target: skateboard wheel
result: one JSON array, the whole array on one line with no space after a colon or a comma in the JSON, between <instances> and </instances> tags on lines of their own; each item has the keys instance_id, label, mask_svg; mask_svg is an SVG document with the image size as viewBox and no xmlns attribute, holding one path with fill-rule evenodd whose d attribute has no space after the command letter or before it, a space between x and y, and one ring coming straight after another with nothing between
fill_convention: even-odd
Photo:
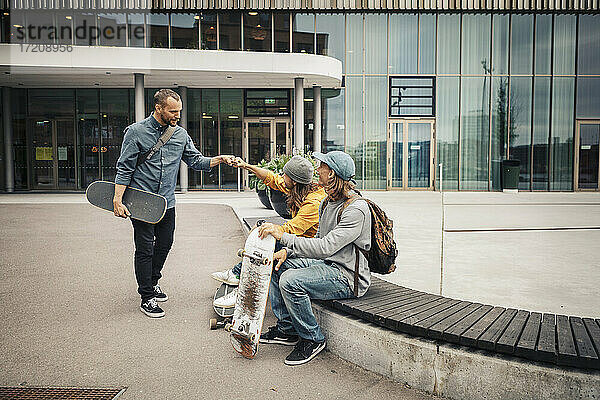
<instances>
[{"instance_id":1,"label":"skateboard wheel","mask_svg":"<svg viewBox=\"0 0 600 400\"><path fill-rule=\"evenodd\" d=\"M210 328L211 330L215 330L217 327L217 319L213 318L209 320L210 324Z\"/></svg>"},{"instance_id":2,"label":"skateboard wheel","mask_svg":"<svg viewBox=\"0 0 600 400\"><path fill-rule=\"evenodd\" d=\"M250 335L250 340L251 342L255 342L256 334L254 334L254 333Z\"/></svg>"},{"instance_id":3,"label":"skateboard wheel","mask_svg":"<svg viewBox=\"0 0 600 400\"><path fill-rule=\"evenodd\" d=\"M224 329L225 331L230 332L232 327L232 324L231 323L227 323L226 325L225 323Z\"/></svg>"},{"instance_id":4,"label":"skateboard wheel","mask_svg":"<svg viewBox=\"0 0 600 400\"><path fill-rule=\"evenodd\" d=\"M262 264L264 265L268 265L270 262L271 261L267 258L263 258L261 261Z\"/></svg>"},{"instance_id":5,"label":"skateboard wheel","mask_svg":"<svg viewBox=\"0 0 600 400\"><path fill-rule=\"evenodd\" d=\"M257 227L261 226L262 224L266 222L266 220L262 219L261 219L257 221L256 224Z\"/></svg>"},{"instance_id":6,"label":"skateboard wheel","mask_svg":"<svg viewBox=\"0 0 600 400\"><path fill-rule=\"evenodd\" d=\"M244 249L239 249L237 253L238 257L242 257L243 259L244 255Z\"/></svg>"}]
</instances>

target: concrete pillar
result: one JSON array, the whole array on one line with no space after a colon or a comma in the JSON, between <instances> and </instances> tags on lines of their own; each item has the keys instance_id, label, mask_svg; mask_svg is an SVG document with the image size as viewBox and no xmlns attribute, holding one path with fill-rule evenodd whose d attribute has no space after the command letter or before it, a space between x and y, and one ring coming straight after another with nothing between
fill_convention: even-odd
<instances>
[{"instance_id":1,"label":"concrete pillar","mask_svg":"<svg viewBox=\"0 0 600 400\"><path fill-rule=\"evenodd\" d=\"M294 78L295 97L294 120L294 133L295 141L294 146L296 150L300 151L304 151L304 86L303 88L304 78Z\"/></svg>"},{"instance_id":2,"label":"concrete pillar","mask_svg":"<svg viewBox=\"0 0 600 400\"><path fill-rule=\"evenodd\" d=\"M2 87L2 107L4 135L4 156L5 178L6 192L14 192L14 164L12 142L12 112L10 92L10 87Z\"/></svg>"},{"instance_id":3,"label":"concrete pillar","mask_svg":"<svg viewBox=\"0 0 600 400\"><path fill-rule=\"evenodd\" d=\"M146 118L145 112L144 85L144 74L138 73L134 73L134 86L135 88L134 93L135 103L134 101L135 107L135 121L138 122Z\"/></svg>"},{"instance_id":4,"label":"concrete pillar","mask_svg":"<svg viewBox=\"0 0 600 400\"><path fill-rule=\"evenodd\" d=\"M321 92L321 86L313 86L313 94L314 102L313 100L314 116L314 126L313 139L314 147L312 150L317 152L321 152L322 132L322 121Z\"/></svg>"},{"instance_id":5,"label":"concrete pillar","mask_svg":"<svg viewBox=\"0 0 600 400\"><path fill-rule=\"evenodd\" d=\"M187 131L188 127L187 120L187 87L179 86L179 94L181 98L182 105L182 109L180 117L180 125ZM180 177L180 188L182 193L187 193L188 189L188 166L182 161L180 164L179 179Z\"/></svg>"}]
</instances>

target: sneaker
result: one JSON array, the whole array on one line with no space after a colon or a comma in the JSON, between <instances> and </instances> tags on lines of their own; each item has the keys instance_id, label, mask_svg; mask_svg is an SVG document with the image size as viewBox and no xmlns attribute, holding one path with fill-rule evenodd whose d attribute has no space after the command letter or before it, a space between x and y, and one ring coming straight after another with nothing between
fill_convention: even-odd
<instances>
[{"instance_id":1,"label":"sneaker","mask_svg":"<svg viewBox=\"0 0 600 400\"><path fill-rule=\"evenodd\" d=\"M216 280L233 286L238 286L239 284L239 276L236 276L232 271L232 269L231 269L223 271L211 273L211 277Z\"/></svg>"},{"instance_id":2,"label":"sneaker","mask_svg":"<svg viewBox=\"0 0 600 400\"><path fill-rule=\"evenodd\" d=\"M166 314L165 313L158 305L155 299L153 298L150 299L146 301L142 301L140 308L141 311L149 317L154 318L158 318L162 317Z\"/></svg>"},{"instance_id":3,"label":"sneaker","mask_svg":"<svg viewBox=\"0 0 600 400\"><path fill-rule=\"evenodd\" d=\"M295 347L293 351L286 357L285 362L286 365L300 365L308 362L314 358L318 354L325 349L326 345L325 341L321 343L310 341L312 340L301 339Z\"/></svg>"},{"instance_id":4,"label":"sneaker","mask_svg":"<svg viewBox=\"0 0 600 400\"><path fill-rule=\"evenodd\" d=\"M229 293L215 300L214 300L213 304L215 307L230 308L235 307L236 300L237 296L237 288L235 288Z\"/></svg>"},{"instance_id":5,"label":"sneaker","mask_svg":"<svg viewBox=\"0 0 600 400\"><path fill-rule=\"evenodd\" d=\"M154 291L154 298L159 302L164 302L168 300L168 296L163 292L158 284L153 287Z\"/></svg>"},{"instance_id":6,"label":"sneaker","mask_svg":"<svg viewBox=\"0 0 600 400\"><path fill-rule=\"evenodd\" d=\"M272 327L270 327L268 332L261 334L260 338L259 343L274 344L280 344L292 346L297 344L299 339L297 335L290 335L280 332L276 325Z\"/></svg>"}]
</instances>

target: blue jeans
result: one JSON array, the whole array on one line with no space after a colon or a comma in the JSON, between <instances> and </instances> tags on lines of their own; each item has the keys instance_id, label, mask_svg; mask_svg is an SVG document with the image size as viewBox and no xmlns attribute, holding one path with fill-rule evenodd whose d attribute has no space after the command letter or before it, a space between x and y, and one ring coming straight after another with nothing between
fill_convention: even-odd
<instances>
[{"instance_id":1,"label":"blue jeans","mask_svg":"<svg viewBox=\"0 0 600 400\"><path fill-rule=\"evenodd\" d=\"M242 262L240 261L239 263L235 265L232 269L233 274L239 277L241 272ZM274 251L276 252L282 249L283 247L280 242L281 241L276 241L275 245L275 249Z\"/></svg>"},{"instance_id":2,"label":"blue jeans","mask_svg":"<svg viewBox=\"0 0 600 400\"><path fill-rule=\"evenodd\" d=\"M321 343L325 338L314 316L311 305L311 299L328 300L350 298L355 296L346 278L336 266L327 264L322 260L303 258L293 258L285 261L278 271L274 271L272 276L269 295L273 312L277 319L277 328L283 333L293 335L297 334L301 338Z\"/></svg>"}]
</instances>

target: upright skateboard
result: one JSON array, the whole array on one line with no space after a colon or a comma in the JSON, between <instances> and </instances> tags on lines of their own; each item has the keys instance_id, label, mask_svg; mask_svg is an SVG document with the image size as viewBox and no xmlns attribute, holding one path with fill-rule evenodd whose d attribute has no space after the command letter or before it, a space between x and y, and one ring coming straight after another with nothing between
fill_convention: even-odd
<instances>
[{"instance_id":1,"label":"upright skateboard","mask_svg":"<svg viewBox=\"0 0 600 400\"><path fill-rule=\"evenodd\" d=\"M231 323L226 325L226 330L230 332L230 338L233 348L245 358L253 358L257 352L266 306L273 265L273 257L275 245L275 238L270 235L261 240L258 235L258 229L253 229L247 238L244 249L238 250L238 256L242 257L242 266L235 308ZM265 221L259 221L258 225Z\"/></svg>"},{"instance_id":2,"label":"upright skateboard","mask_svg":"<svg viewBox=\"0 0 600 400\"><path fill-rule=\"evenodd\" d=\"M214 306L214 301L228 294L236 288L236 286L229 285L223 282L216 291L213 300L213 307L215 312L220 318L211 318L209 322L210 322L210 329L213 330L222 327L231 322L232 317L234 312L235 306L231 307L220 307Z\"/></svg>"},{"instance_id":3,"label":"upright skateboard","mask_svg":"<svg viewBox=\"0 0 600 400\"><path fill-rule=\"evenodd\" d=\"M165 197L157 194L129 187L125 191L123 197L123 203L127 208L131 214L131 218L154 224L159 222L163 217L166 211L167 201ZM114 213L113 200L115 189L115 183L106 181L95 181L89 185L86 191L86 198L92 205Z\"/></svg>"}]
</instances>

